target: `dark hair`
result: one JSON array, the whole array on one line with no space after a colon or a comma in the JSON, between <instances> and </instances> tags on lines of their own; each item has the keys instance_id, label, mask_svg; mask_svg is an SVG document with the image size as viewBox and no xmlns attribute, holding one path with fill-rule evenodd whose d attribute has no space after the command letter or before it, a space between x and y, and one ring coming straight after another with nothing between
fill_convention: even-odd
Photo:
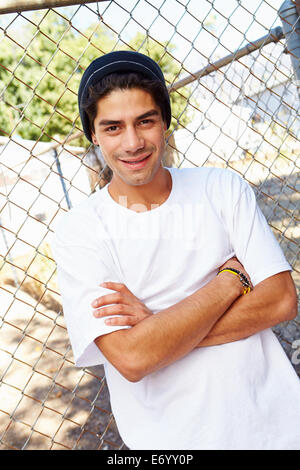
<instances>
[{"instance_id":1,"label":"dark hair","mask_svg":"<svg viewBox=\"0 0 300 470\"><path fill-rule=\"evenodd\" d=\"M97 104L100 99L106 96L114 90L119 89L121 90L137 88L148 92L156 104L161 109L162 118L165 122L167 121L165 104L166 100L165 95L165 89L162 83L158 80L152 80L144 76L143 74L134 72L115 72L106 76L94 85L89 88L88 97L83 107L89 119L90 130L94 131L94 123L97 113Z\"/></svg>"}]
</instances>

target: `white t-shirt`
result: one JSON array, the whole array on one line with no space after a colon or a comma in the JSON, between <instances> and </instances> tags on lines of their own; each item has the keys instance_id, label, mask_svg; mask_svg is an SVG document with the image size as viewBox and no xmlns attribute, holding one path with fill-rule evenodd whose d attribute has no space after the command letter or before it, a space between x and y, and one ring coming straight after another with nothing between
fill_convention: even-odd
<instances>
[{"instance_id":1,"label":"white t-shirt","mask_svg":"<svg viewBox=\"0 0 300 470\"><path fill-rule=\"evenodd\" d=\"M77 367L84 367L104 363L112 408L121 437L130 449L234 449L300 449L300 382L283 349L272 331L268 329L241 340L221 345L195 349L181 359L135 383L127 381L104 357L93 341L96 337L123 328L107 326L102 319L93 317L91 301L110 290L98 286L101 282L109 281L122 282L155 313L177 303L203 286L215 276L219 267L235 254L242 263L255 285L274 274L291 269L256 202L253 191L238 175L229 170L205 168L185 169L171 168L172 189L168 198L162 205L145 212L137 212L125 207L125 199L119 204L112 199L106 186L62 217L57 227L53 248L57 265L64 312Z\"/></svg>"}]
</instances>

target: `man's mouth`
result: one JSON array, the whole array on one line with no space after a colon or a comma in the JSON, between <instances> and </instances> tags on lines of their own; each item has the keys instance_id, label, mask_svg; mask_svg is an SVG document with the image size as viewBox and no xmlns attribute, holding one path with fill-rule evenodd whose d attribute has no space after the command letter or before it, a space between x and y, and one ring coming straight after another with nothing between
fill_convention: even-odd
<instances>
[{"instance_id":1,"label":"man's mouth","mask_svg":"<svg viewBox=\"0 0 300 470\"><path fill-rule=\"evenodd\" d=\"M133 159L124 160L122 159L121 161L126 168L133 170L139 170L144 168L147 164L152 154L153 153L148 154L148 155L140 157Z\"/></svg>"},{"instance_id":2,"label":"man's mouth","mask_svg":"<svg viewBox=\"0 0 300 470\"><path fill-rule=\"evenodd\" d=\"M125 160L121 160L122 162L130 164L136 164L141 162L147 159L150 155L146 155L145 157L141 157L134 159Z\"/></svg>"}]
</instances>

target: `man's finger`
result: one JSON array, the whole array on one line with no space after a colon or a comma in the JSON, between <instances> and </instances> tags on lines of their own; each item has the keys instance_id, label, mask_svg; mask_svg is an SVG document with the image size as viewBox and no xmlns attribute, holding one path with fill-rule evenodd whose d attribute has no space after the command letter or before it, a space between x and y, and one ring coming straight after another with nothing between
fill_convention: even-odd
<instances>
[{"instance_id":1,"label":"man's finger","mask_svg":"<svg viewBox=\"0 0 300 470\"><path fill-rule=\"evenodd\" d=\"M130 292L126 285L122 283L112 282L103 282L105 283L101 283L100 286L105 287L112 290L121 291L128 291Z\"/></svg>"},{"instance_id":2,"label":"man's finger","mask_svg":"<svg viewBox=\"0 0 300 470\"><path fill-rule=\"evenodd\" d=\"M134 326L137 322L137 320L135 320L135 317L122 315L124 316L119 317L109 318L105 320L105 322L107 325L114 326Z\"/></svg>"},{"instance_id":3,"label":"man's finger","mask_svg":"<svg viewBox=\"0 0 300 470\"><path fill-rule=\"evenodd\" d=\"M99 297L92 302L92 307L97 308L104 305L120 303L120 302L124 302L124 298L119 292L117 293L104 295L104 296Z\"/></svg>"},{"instance_id":4,"label":"man's finger","mask_svg":"<svg viewBox=\"0 0 300 470\"><path fill-rule=\"evenodd\" d=\"M117 304L109 306L105 307L102 307L93 311L93 315L97 318L99 318L111 315L127 315L131 312L128 311L128 307L123 304Z\"/></svg>"}]
</instances>

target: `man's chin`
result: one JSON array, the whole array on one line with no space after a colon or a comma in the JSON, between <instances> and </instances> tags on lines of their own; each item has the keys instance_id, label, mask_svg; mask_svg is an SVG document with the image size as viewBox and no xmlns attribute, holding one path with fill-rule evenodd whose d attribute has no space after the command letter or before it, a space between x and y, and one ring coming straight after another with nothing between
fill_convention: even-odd
<instances>
[{"instance_id":1,"label":"man's chin","mask_svg":"<svg viewBox=\"0 0 300 470\"><path fill-rule=\"evenodd\" d=\"M135 178L129 178L125 180L125 179L123 180L126 184L137 187L139 186L143 186L150 183L152 181L153 177L153 176L144 177L140 176L136 176Z\"/></svg>"},{"instance_id":2,"label":"man's chin","mask_svg":"<svg viewBox=\"0 0 300 470\"><path fill-rule=\"evenodd\" d=\"M125 184L132 186L142 186L150 183L153 179L157 171L153 167L150 171L139 171L132 172L132 174L122 174L124 175L119 174L120 178L122 179Z\"/></svg>"}]
</instances>

